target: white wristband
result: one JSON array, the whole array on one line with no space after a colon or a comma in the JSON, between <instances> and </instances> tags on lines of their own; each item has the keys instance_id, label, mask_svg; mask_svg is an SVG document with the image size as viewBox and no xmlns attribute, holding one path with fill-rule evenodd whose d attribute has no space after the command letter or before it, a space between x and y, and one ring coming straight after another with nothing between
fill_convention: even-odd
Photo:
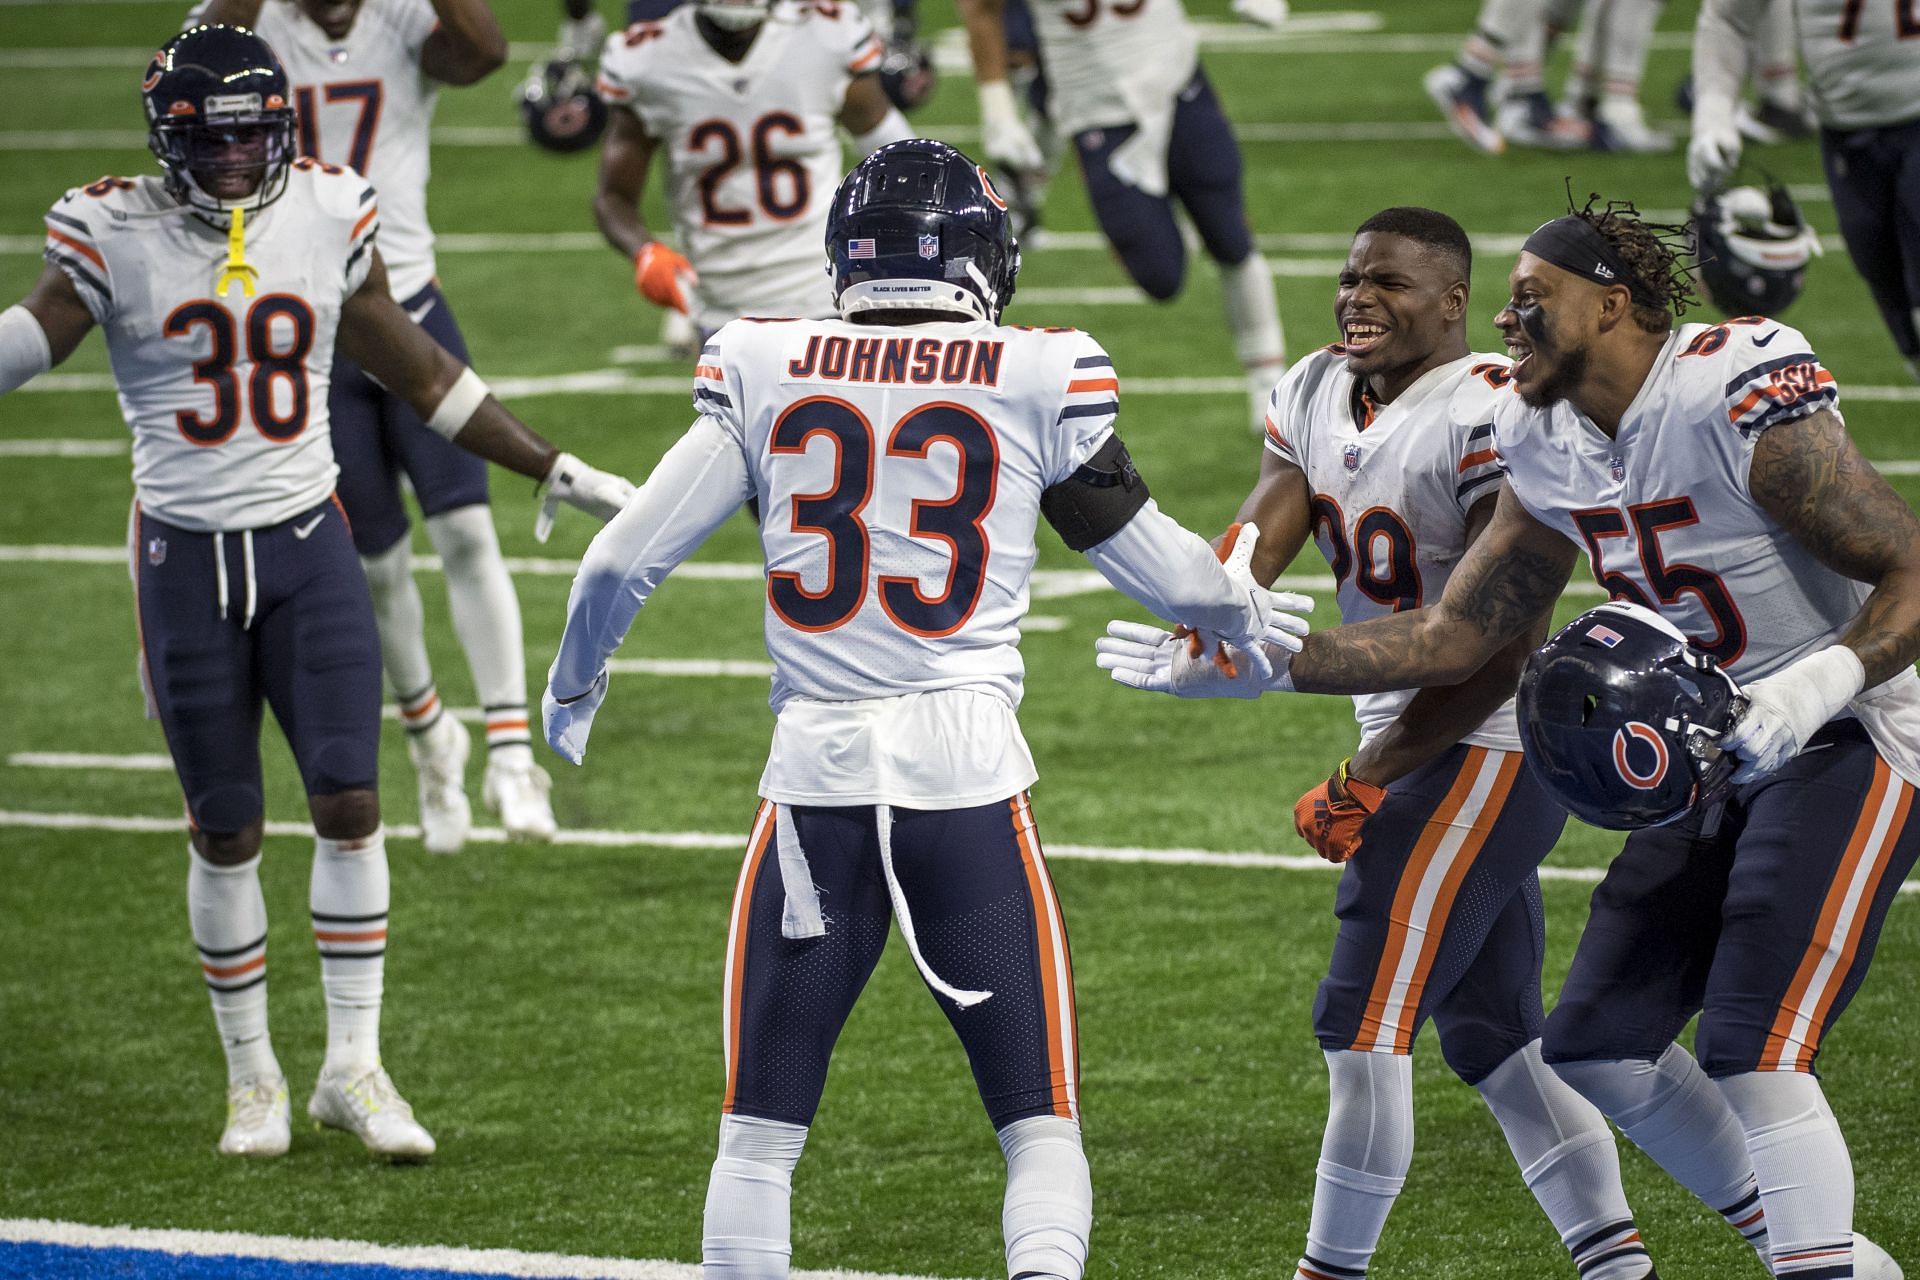
<instances>
[{"instance_id":1,"label":"white wristband","mask_svg":"<svg viewBox=\"0 0 1920 1280\"><path fill-rule=\"evenodd\" d=\"M490 393L490 388L471 368L466 367L425 423L430 429L450 440L464 428Z\"/></svg>"},{"instance_id":2,"label":"white wristband","mask_svg":"<svg viewBox=\"0 0 1920 1280\"><path fill-rule=\"evenodd\" d=\"M1864 666L1856 653L1846 645L1836 643L1801 659L1782 672L1803 678L1819 699L1817 727L1836 715L1863 690L1865 678Z\"/></svg>"},{"instance_id":3,"label":"white wristband","mask_svg":"<svg viewBox=\"0 0 1920 1280\"><path fill-rule=\"evenodd\" d=\"M38 319L22 305L15 304L0 312L0 394L12 391L51 367L51 350L47 336Z\"/></svg>"}]
</instances>

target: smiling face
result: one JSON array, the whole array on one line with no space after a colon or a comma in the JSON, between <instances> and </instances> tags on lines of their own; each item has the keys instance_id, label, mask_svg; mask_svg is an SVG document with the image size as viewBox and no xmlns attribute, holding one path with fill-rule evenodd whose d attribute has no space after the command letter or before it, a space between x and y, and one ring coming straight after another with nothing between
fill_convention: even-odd
<instances>
[{"instance_id":1,"label":"smiling face","mask_svg":"<svg viewBox=\"0 0 1920 1280\"><path fill-rule=\"evenodd\" d=\"M272 130L266 125L241 125L237 126L203 126L198 130L194 146L193 179L203 191L221 201L237 201L252 196L260 187L267 169L272 142Z\"/></svg>"},{"instance_id":2,"label":"smiling face","mask_svg":"<svg viewBox=\"0 0 1920 1280\"><path fill-rule=\"evenodd\" d=\"M331 40L344 40L351 30L363 0L294 0L296 7L319 27Z\"/></svg>"},{"instance_id":3,"label":"smiling face","mask_svg":"<svg viewBox=\"0 0 1920 1280\"><path fill-rule=\"evenodd\" d=\"M1373 383L1375 391L1394 394L1426 368L1456 356L1467 299L1467 286L1452 255L1407 236L1386 232L1365 232L1356 237L1340 277L1333 310L1350 372Z\"/></svg>"},{"instance_id":4,"label":"smiling face","mask_svg":"<svg viewBox=\"0 0 1920 1280\"><path fill-rule=\"evenodd\" d=\"M1510 275L1510 302L1494 318L1513 361L1514 388L1530 406L1538 408L1569 398L1585 379L1606 290L1524 251Z\"/></svg>"}]
</instances>

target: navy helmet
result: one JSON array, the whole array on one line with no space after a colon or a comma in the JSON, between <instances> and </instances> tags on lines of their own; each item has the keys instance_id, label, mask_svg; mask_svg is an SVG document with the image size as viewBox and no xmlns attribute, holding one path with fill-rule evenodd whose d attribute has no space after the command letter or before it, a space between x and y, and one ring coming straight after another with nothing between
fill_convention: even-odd
<instances>
[{"instance_id":1,"label":"navy helmet","mask_svg":"<svg viewBox=\"0 0 1920 1280\"><path fill-rule=\"evenodd\" d=\"M608 123L608 108L595 91L592 77L578 57L557 56L543 63L536 63L519 89L518 98L523 119L531 140L542 148L563 153L585 149L596 142Z\"/></svg>"},{"instance_id":2,"label":"navy helmet","mask_svg":"<svg viewBox=\"0 0 1920 1280\"><path fill-rule=\"evenodd\" d=\"M1020 259L1006 204L980 166L953 147L933 140L911 139L888 144L869 155L844 180L834 195L827 223L827 250L836 306L843 317L890 310L943 312L996 323L1013 292Z\"/></svg>"},{"instance_id":3,"label":"navy helmet","mask_svg":"<svg viewBox=\"0 0 1920 1280\"><path fill-rule=\"evenodd\" d=\"M1558 632L1530 657L1517 690L1518 724L1527 760L1538 778L1572 814L1598 827L1621 830L1661 825L1681 819L1720 788L1733 771L1735 760L1714 745L1745 706L1737 686L1712 658L1692 646L1678 629L1647 607L1615 601L1586 612Z\"/></svg>"},{"instance_id":4,"label":"navy helmet","mask_svg":"<svg viewBox=\"0 0 1920 1280\"><path fill-rule=\"evenodd\" d=\"M1710 299L1724 314L1777 316L1802 294L1809 259L1822 253L1819 238L1806 221L1786 187L1776 182L1765 188L1742 186L1701 200L1694 211L1698 279Z\"/></svg>"},{"instance_id":5,"label":"navy helmet","mask_svg":"<svg viewBox=\"0 0 1920 1280\"><path fill-rule=\"evenodd\" d=\"M142 86L150 149L162 165L168 190L178 199L203 213L222 214L235 208L260 209L273 202L284 191L295 150L295 117L287 75L266 41L243 27L205 24L186 30L163 45L149 64ZM258 180L246 195L224 198L204 185L224 175L258 172Z\"/></svg>"}]
</instances>

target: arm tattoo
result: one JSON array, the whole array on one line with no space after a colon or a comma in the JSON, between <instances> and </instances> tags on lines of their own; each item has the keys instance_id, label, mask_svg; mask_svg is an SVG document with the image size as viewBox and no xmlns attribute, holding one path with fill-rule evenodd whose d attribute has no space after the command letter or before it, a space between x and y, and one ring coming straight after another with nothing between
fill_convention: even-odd
<instances>
[{"instance_id":1,"label":"arm tattoo","mask_svg":"<svg viewBox=\"0 0 1920 1280\"><path fill-rule=\"evenodd\" d=\"M1823 411L1767 431L1756 445L1750 471L1750 489L1756 501L1828 568L1875 588L1841 639L1862 661L1870 688L1920 660L1920 518L1860 454L1836 417Z\"/></svg>"}]
</instances>

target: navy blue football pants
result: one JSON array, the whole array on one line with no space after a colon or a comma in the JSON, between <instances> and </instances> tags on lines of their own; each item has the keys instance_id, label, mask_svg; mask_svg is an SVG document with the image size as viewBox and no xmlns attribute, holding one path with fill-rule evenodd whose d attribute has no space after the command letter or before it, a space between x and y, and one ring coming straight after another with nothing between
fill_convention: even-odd
<instances>
[{"instance_id":1,"label":"navy blue football pants","mask_svg":"<svg viewBox=\"0 0 1920 1280\"><path fill-rule=\"evenodd\" d=\"M937 998L968 1055L978 1090L994 1128L1037 1115L1078 1116L1078 1050L1068 938L1025 794L992 804L951 810L892 809L891 846L895 869L924 959L941 980L961 990L992 991L991 998L968 1008ZM735 896L728 940L723 1009L726 1067L725 1112L803 1125L812 1123L836 1039L885 947L894 914L882 865L875 807L792 807L789 812L826 920L825 936L791 940L782 933L785 892L774 804L763 801L755 818Z\"/></svg>"},{"instance_id":2,"label":"navy blue football pants","mask_svg":"<svg viewBox=\"0 0 1920 1280\"><path fill-rule=\"evenodd\" d=\"M263 816L263 797L259 741L263 703L271 708L292 750L309 796L376 787L381 702L381 655L368 587L340 505L331 499L289 520L244 533L210 534L182 529L136 509L132 545L143 668L195 828L214 834L234 834Z\"/></svg>"},{"instance_id":3,"label":"navy blue football pants","mask_svg":"<svg viewBox=\"0 0 1920 1280\"><path fill-rule=\"evenodd\" d=\"M1920 356L1920 182L1920 120L1903 125L1852 130L1822 129L1822 155L1840 229L1855 266L1865 280L1902 356Z\"/></svg>"},{"instance_id":4,"label":"navy blue football pants","mask_svg":"<svg viewBox=\"0 0 1920 1280\"><path fill-rule=\"evenodd\" d=\"M352 522L354 541L361 555L374 556L394 546L408 532L409 520L400 489L399 478L404 471L424 514L430 516L488 501L487 462L431 430L402 398L383 387L350 361L336 356L332 369L328 404L335 457L340 469L336 490ZM464 364L469 358L464 339L438 286L432 284L401 305L432 338Z\"/></svg>"},{"instance_id":5,"label":"navy blue football pants","mask_svg":"<svg viewBox=\"0 0 1920 1280\"><path fill-rule=\"evenodd\" d=\"M1458 744L1434 762L1393 783L1385 800L1362 827L1360 848L1343 869L1336 902L1339 930L1327 976L1320 985L1314 1011L1315 1032L1323 1049L1408 1053L1423 1022L1433 1018L1446 1061L1463 1080L1475 1085L1542 1032L1541 968L1544 946L1544 915L1536 869L1557 841L1567 817L1525 766L1521 753Z\"/></svg>"},{"instance_id":6,"label":"navy blue football pants","mask_svg":"<svg viewBox=\"0 0 1920 1280\"><path fill-rule=\"evenodd\" d=\"M1812 1071L1823 1038L1866 977L1887 909L1920 854L1920 817L1913 814L1915 788L1890 770L1857 720L1831 723L1777 773L1733 790L1716 830L1702 813L1675 825L1634 831L1597 888L1566 984L1548 1023L1544 1049L1548 1062L1658 1058L1697 1012L1696 1058L1714 1078L1758 1070Z\"/></svg>"}]
</instances>

